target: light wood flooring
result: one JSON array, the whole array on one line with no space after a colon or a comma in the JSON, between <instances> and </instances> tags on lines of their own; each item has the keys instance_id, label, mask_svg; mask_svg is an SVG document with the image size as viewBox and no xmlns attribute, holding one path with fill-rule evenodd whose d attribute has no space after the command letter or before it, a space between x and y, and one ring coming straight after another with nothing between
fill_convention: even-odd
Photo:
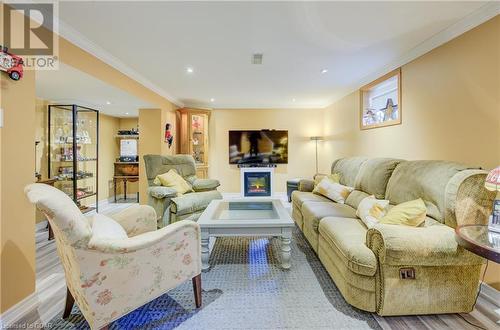
<instances>
[{"instance_id":1,"label":"light wood flooring","mask_svg":"<svg viewBox=\"0 0 500 330\"><path fill-rule=\"evenodd\" d=\"M55 241L47 241L48 235L47 230L43 229L36 232L36 253L37 271L36 291L40 304L37 310L22 317L16 324L31 324L31 328L39 328L55 317L62 314L66 290L64 275L56 250ZM415 316L395 317L382 317L373 315L384 330L431 329L479 329L465 322L458 314L449 314L447 315ZM471 322L480 326L485 329L500 329L499 325L494 323L495 315L491 315L495 302L489 301L480 297L473 313L461 315ZM100 213L107 214L113 214L134 205L130 203L110 203L100 207ZM283 203L289 207L289 203Z\"/></svg>"}]
</instances>

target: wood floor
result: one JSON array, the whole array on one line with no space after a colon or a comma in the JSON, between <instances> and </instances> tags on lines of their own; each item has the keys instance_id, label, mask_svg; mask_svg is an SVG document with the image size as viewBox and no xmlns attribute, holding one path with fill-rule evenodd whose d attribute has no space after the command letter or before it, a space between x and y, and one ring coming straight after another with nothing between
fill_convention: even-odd
<instances>
[{"instance_id":1,"label":"wood floor","mask_svg":"<svg viewBox=\"0 0 500 330\"><path fill-rule=\"evenodd\" d=\"M36 291L39 301L39 308L35 311L23 316L16 324L31 324L31 328L39 328L43 325L50 328L49 321L55 317L62 314L64 307L66 288L63 270L58 258L54 241L48 241L48 231L41 228L36 234L36 253L37 271ZM385 330L405 330L412 329L419 330L430 329L434 330L441 329L480 329L469 324L456 314L447 315L416 316L398 317L382 317L374 315L381 327ZM468 321L485 329L500 329L500 325L493 323L491 312L495 306L493 302L480 297L473 313L461 315ZM127 203L111 204L102 205L99 212L105 214L112 214L120 211L132 205Z\"/></svg>"}]
</instances>

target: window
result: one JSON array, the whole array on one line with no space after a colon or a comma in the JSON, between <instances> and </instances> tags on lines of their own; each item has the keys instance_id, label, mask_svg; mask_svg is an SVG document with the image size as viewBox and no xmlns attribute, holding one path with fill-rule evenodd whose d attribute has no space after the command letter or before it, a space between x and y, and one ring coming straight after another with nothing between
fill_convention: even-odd
<instances>
[{"instance_id":1,"label":"window","mask_svg":"<svg viewBox=\"0 0 500 330\"><path fill-rule=\"evenodd\" d=\"M363 86L360 90L360 104L361 108L360 115L360 126L361 130L387 126L401 124L401 69L397 69L389 73L367 85Z\"/></svg>"}]
</instances>

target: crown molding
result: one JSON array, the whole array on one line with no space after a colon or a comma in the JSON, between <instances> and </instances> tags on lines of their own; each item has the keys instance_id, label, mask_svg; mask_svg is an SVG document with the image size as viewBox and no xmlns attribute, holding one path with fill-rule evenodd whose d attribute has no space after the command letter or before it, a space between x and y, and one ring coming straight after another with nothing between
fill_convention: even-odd
<instances>
[{"instance_id":1,"label":"crown molding","mask_svg":"<svg viewBox=\"0 0 500 330\"><path fill-rule=\"evenodd\" d=\"M366 76L356 83L346 88L336 97L330 99L327 106L358 90L361 87L373 81L387 73L400 67L412 61L438 47L491 19L500 14L500 2L495 1L491 1L486 4L475 11L467 15L452 25L420 43L409 51L404 55L386 65L382 68Z\"/></svg>"},{"instance_id":2,"label":"crown molding","mask_svg":"<svg viewBox=\"0 0 500 330\"><path fill-rule=\"evenodd\" d=\"M184 103L179 100L162 89L126 64L90 40L59 18L59 35L75 45L99 59L147 88L171 102L180 107L184 107Z\"/></svg>"}]
</instances>

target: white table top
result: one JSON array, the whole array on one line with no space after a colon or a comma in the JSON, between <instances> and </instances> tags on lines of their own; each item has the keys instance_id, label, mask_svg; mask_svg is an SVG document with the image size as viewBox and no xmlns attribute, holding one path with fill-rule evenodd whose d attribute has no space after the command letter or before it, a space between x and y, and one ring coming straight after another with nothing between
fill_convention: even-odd
<instances>
[{"instance_id":1,"label":"white table top","mask_svg":"<svg viewBox=\"0 0 500 330\"><path fill-rule=\"evenodd\" d=\"M196 222L203 228L229 228L272 227L293 227L294 223L290 216L279 199L249 198L238 198L240 199L217 200L212 201Z\"/></svg>"}]
</instances>

